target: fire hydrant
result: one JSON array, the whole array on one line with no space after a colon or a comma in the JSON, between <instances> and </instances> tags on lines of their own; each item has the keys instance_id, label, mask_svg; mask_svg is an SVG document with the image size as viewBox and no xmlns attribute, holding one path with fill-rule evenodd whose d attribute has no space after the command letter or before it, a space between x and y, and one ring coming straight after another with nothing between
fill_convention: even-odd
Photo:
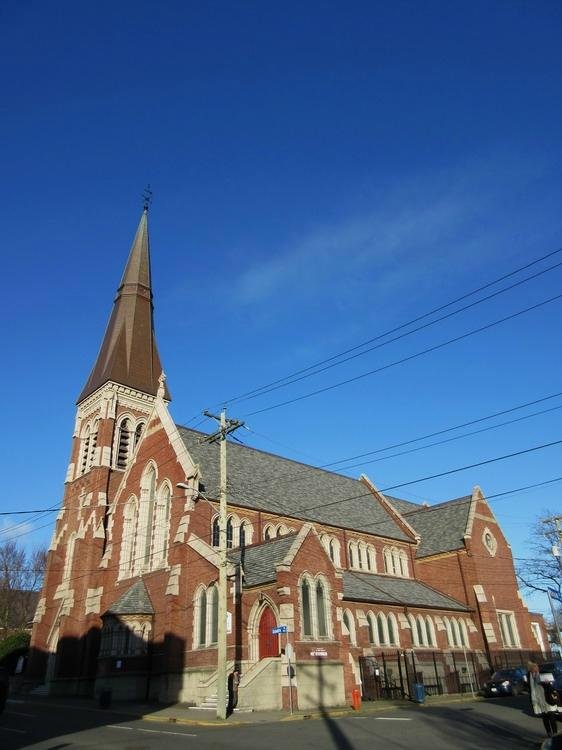
<instances>
[{"instance_id":1,"label":"fire hydrant","mask_svg":"<svg viewBox=\"0 0 562 750\"><path fill-rule=\"evenodd\" d=\"M361 695L359 689L356 688L352 690L352 706L354 710L359 710L361 707Z\"/></svg>"}]
</instances>

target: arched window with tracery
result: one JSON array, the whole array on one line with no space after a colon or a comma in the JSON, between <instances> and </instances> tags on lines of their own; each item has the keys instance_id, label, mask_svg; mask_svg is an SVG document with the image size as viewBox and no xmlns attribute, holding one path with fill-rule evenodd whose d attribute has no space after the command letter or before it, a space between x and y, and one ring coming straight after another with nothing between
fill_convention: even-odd
<instances>
[{"instance_id":1,"label":"arched window with tracery","mask_svg":"<svg viewBox=\"0 0 562 750\"><path fill-rule=\"evenodd\" d=\"M350 568L354 568L355 566L354 547L354 543L350 542L348 546L348 550L349 566Z\"/></svg>"},{"instance_id":2,"label":"arched window with tracery","mask_svg":"<svg viewBox=\"0 0 562 750\"><path fill-rule=\"evenodd\" d=\"M374 547L372 545L368 545L367 550L367 566L368 570L372 572L376 572L376 555Z\"/></svg>"},{"instance_id":3,"label":"arched window with tracery","mask_svg":"<svg viewBox=\"0 0 562 750\"><path fill-rule=\"evenodd\" d=\"M409 577L408 562L407 555L402 549L399 553L399 563L400 575L403 577Z\"/></svg>"},{"instance_id":4,"label":"arched window with tracery","mask_svg":"<svg viewBox=\"0 0 562 750\"><path fill-rule=\"evenodd\" d=\"M311 607L310 584L307 578L303 578L301 585L301 598L302 624L303 636L312 636L312 616Z\"/></svg>"},{"instance_id":5,"label":"arched window with tracery","mask_svg":"<svg viewBox=\"0 0 562 750\"><path fill-rule=\"evenodd\" d=\"M434 626L431 618L428 614L425 619L425 629L426 637L425 641L427 645L432 646L436 646L435 633Z\"/></svg>"},{"instance_id":6,"label":"arched window with tracery","mask_svg":"<svg viewBox=\"0 0 562 750\"><path fill-rule=\"evenodd\" d=\"M376 634L376 625L374 616L372 612L369 612L367 616L368 627L368 631L369 643L374 645L378 645Z\"/></svg>"},{"instance_id":7,"label":"arched window with tracery","mask_svg":"<svg viewBox=\"0 0 562 750\"><path fill-rule=\"evenodd\" d=\"M328 635L326 609L326 599L324 587L321 581L317 579L316 586L316 607L318 628L317 626L318 636L325 637Z\"/></svg>"},{"instance_id":8,"label":"arched window with tracery","mask_svg":"<svg viewBox=\"0 0 562 750\"><path fill-rule=\"evenodd\" d=\"M150 563L151 543L153 531L153 523L155 500L156 478L156 471L151 464L148 469L144 474L141 480L141 493L140 498L135 550L135 572L150 569Z\"/></svg>"},{"instance_id":9,"label":"arched window with tracery","mask_svg":"<svg viewBox=\"0 0 562 750\"><path fill-rule=\"evenodd\" d=\"M386 619L380 611L377 615L377 632L378 640L380 645L386 645L387 641L386 628Z\"/></svg>"},{"instance_id":10,"label":"arched window with tracery","mask_svg":"<svg viewBox=\"0 0 562 750\"><path fill-rule=\"evenodd\" d=\"M356 640L355 621L353 615L350 610L345 609L343 613L343 623L348 634L352 645L356 645Z\"/></svg>"},{"instance_id":11,"label":"arched window with tracery","mask_svg":"<svg viewBox=\"0 0 562 750\"><path fill-rule=\"evenodd\" d=\"M158 493L154 517L154 531L152 539L152 567L165 565L167 561L169 533L170 504L171 492L169 484L166 482L161 487Z\"/></svg>"},{"instance_id":12,"label":"arched window with tracery","mask_svg":"<svg viewBox=\"0 0 562 750\"><path fill-rule=\"evenodd\" d=\"M242 521L240 524L239 531L239 544L240 548L244 548L246 545L246 529L247 525L246 521Z\"/></svg>"},{"instance_id":13,"label":"arched window with tracery","mask_svg":"<svg viewBox=\"0 0 562 750\"><path fill-rule=\"evenodd\" d=\"M392 557L391 550L386 546L383 551L384 569L386 574L392 574L393 568L392 561Z\"/></svg>"},{"instance_id":14,"label":"arched window with tracery","mask_svg":"<svg viewBox=\"0 0 562 750\"><path fill-rule=\"evenodd\" d=\"M144 427L145 426L143 422L139 422L136 427L135 429L134 440L133 450L135 450L138 443L142 434Z\"/></svg>"},{"instance_id":15,"label":"arched window with tracery","mask_svg":"<svg viewBox=\"0 0 562 750\"><path fill-rule=\"evenodd\" d=\"M395 616L393 613L389 613L387 619L389 638L389 645L399 645L398 630L398 624Z\"/></svg>"},{"instance_id":16,"label":"arched window with tracery","mask_svg":"<svg viewBox=\"0 0 562 750\"><path fill-rule=\"evenodd\" d=\"M213 520L212 524L212 528L211 543L213 547L220 547L220 536L219 519L217 515Z\"/></svg>"},{"instance_id":17,"label":"arched window with tracery","mask_svg":"<svg viewBox=\"0 0 562 750\"><path fill-rule=\"evenodd\" d=\"M121 543L120 564L119 568L121 577L126 577L131 575L133 567L133 558L137 516L137 505L135 496L131 496L124 508L122 538Z\"/></svg>"},{"instance_id":18,"label":"arched window with tracery","mask_svg":"<svg viewBox=\"0 0 562 750\"><path fill-rule=\"evenodd\" d=\"M232 517L228 517L226 527L226 545L229 550L233 547L233 522Z\"/></svg>"}]
</instances>

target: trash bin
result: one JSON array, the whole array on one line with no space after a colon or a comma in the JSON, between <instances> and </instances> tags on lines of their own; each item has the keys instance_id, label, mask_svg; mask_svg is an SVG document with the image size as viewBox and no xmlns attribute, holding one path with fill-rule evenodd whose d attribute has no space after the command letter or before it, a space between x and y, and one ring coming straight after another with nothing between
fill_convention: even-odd
<instances>
[{"instance_id":1,"label":"trash bin","mask_svg":"<svg viewBox=\"0 0 562 750\"><path fill-rule=\"evenodd\" d=\"M112 697L112 693L111 689L104 689L100 692L99 699L99 706L102 708L109 708L111 704Z\"/></svg>"},{"instance_id":2,"label":"trash bin","mask_svg":"<svg viewBox=\"0 0 562 750\"><path fill-rule=\"evenodd\" d=\"M423 683L413 683L413 701L420 704L425 702L425 688Z\"/></svg>"},{"instance_id":3,"label":"trash bin","mask_svg":"<svg viewBox=\"0 0 562 750\"><path fill-rule=\"evenodd\" d=\"M358 690L357 688L352 690L352 706L354 710L359 710L361 707L361 695L359 689Z\"/></svg>"}]
</instances>

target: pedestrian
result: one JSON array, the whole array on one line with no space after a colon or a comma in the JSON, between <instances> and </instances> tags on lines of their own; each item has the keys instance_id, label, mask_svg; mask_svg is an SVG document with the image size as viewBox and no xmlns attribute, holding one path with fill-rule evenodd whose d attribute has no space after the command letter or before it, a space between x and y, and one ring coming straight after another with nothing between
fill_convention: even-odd
<instances>
[{"instance_id":1,"label":"pedestrian","mask_svg":"<svg viewBox=\"0 0 562 750\"><path fill-rule=\"evenodd\" d=\"M235 669L229 674L228 679L228 701L227 714L230 715L237 705L238 699L238 688L240 680L240 673Z\"/></svg>"},{"instance_id":2,"label":"pedestrian","mask_svg":"<svg viewBox=\"0 0 562 750\"><path fill-rule=\"evenodd\" d=\"M536 716L541 716L548 738L557 733L556 714L557 707L549 705L546 699L544 686L540 679L539 668L536 663L530 661L528 664L528 680L531 704L533 712Z\"/></svg>"}]
</instances>

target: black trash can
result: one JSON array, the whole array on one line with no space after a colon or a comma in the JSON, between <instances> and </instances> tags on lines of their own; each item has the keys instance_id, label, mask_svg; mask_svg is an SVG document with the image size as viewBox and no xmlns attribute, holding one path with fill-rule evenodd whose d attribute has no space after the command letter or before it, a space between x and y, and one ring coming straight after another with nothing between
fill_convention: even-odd
<instances>
[{"instance_id":1,"label":"black trash can","mask_svg":"<svg viewBox=\"0 0 562 750\"><path fill-rule=\"evenodd\" d=\"M100 692L99 699L99 706L102 708L109 708L111 704L112 697L112 693L111 689L107 688L108 689L104 689Z\"/></svg>"},{"instance_id":2,"label":"black trash can","mask_svg":"<svg viewBox=\"0 0 562 750\"><path fill-rule=\"evenodd\" d=\"M421 704L425 702L425 688L423 683L413 683L413 698L414 702Z\"/></svg>"}]
</instances>

